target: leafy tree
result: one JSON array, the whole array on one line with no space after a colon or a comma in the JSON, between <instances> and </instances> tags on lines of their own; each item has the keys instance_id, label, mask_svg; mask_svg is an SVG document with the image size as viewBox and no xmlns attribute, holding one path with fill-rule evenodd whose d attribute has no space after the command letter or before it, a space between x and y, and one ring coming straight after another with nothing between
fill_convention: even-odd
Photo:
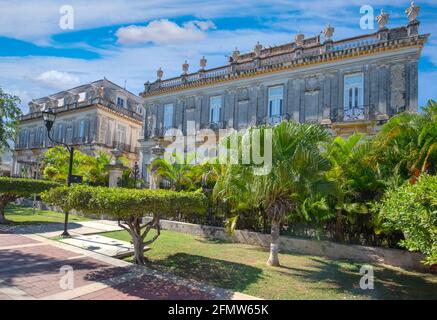
<instances>
[{"instance_id":1,"label":"leafy tree","mask_svg":"<svg viewBox=\"0 0 437 320\"><path fill-rule=\"evenodd\" d=\"M18 121L22 113L20 107L19 109L20 100L17 96L11 95L3 91L0 86L0 154L6 149L10 149L9 141L14 140L16 134Z\"/></svg>"},{"instance_id":2,"label":"leafy tree","mask_svg":"<svg viewBox=\"0 0 437 320\"><path fill-rule=\"evenodd\" d=\"M95 156L86 155L78 150L75 150L73 162L73 174L83 176L84 182L93 185L107 185L108 181L108 172L106 167L110 162L110 158L106 153L100 152ZM44 168L43 172L44 178L62 182L66 181L68 175L69 159L69 154L65 147L61 146L56 146L47 151L44 156Z\"/></svg>"},{"instance_id":3,"label":"leafy tree","mask_svg":"<svg viewBox=\"0 0 437 320\"><path fill-rule=\"evenodd\" d=\"M230 166L224 177L220 178L215 187L214 191L217 197L229 199L237 205L256 205L262 207L269 216L271 223L271 234L272 240L270 250L270 256L267 263L273 266L279 266L278 250L279 246L280 225L289 214L298 214L298 204L299 194L307 192L312 189L313 185L322 180L323 172L329 169L329 162L321 155L319 144L328 140L329 136L328 132L320 126L309 124L300 124L293 122L283 122L272 128L272 164L271 171L263 175L254 175L253 166L240 164ZM267 127L263 126L260 133L261 141L266 133ZM251 149L256 148L251 138L248 142ZM264 150L263 145L260 150ZM246 197L251 194L250 198Z\"/></svg>"},{"instance_id":4,"label":"leafy tree","mask_svg":"<svg viewBox=\"0 0 437 320\"><path fill-rule=\"evenodd\" d=\"M18 198L23 197L28 197L34 194L39 194L44 191L48 190L52 188L60 186L60 184L53 182L40 180L26 179L21 179L5 177L0 177L0 224L11 223L5 218L4 211L7 204L14 201Z\"/></svg>"},{"instance_id":5,"label":"leafy tree","mask_svg":"<svg viewBox=\"0 0 437 320\"><path fill-rule=\"evenodd\" d=\"M412 251L419 251L425 255L427 264L437 264L437 176L423 174L418 179L416 184L412 184L408 182L398 188L388 190L382 201L377 207L383 226L390 230L401 230L406 238L400 242L400 245Z\"/></svg>"},{"instance_id":6,"label":"leafy tree","mask_svg":"<svg viewBox=\"0 0 437 320\"><path fill-rule=\"evenodd\" d=\"M108 215L118 220L120 226L128 232L132 238L135 254L135 263L142 265L145 263L144 256L144 248L157 240L160 234L160 219L166 217L172 217L176 214L203 214L205 211L205 198L202 193L184 192L178 192L167 190L133 189L117 188L95 187L80 185L76 185L69 188L65 187L50 190L42 195L44 201L60 206L65 210L75 209L85 214L99 215L103 214ZM156 233L151 239L145 240L149 232L152 228L156 229ZM143 223L143 217L151 216L148 222Z\"/></svg>"}]
</instances>

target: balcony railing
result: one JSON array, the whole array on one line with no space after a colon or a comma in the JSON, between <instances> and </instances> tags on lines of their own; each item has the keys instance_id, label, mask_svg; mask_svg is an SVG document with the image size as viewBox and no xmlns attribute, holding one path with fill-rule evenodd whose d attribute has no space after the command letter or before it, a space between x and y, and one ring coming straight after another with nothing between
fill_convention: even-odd
<instances>
[{"instance_id":1,"label":"balcony railing","mask_svg":"<svg viewBox=\"0 0 437 320\"><path fill-rule=\"evenodd\" d=\"M111 101L104 99L100 97L96 97L80 102L76 102L55 108L54 110L56 113L60 113L78 109L88 107L92 105L99 104L129 117L135 119L139 121L143 121L142 115L138 114L131 110L125 109L127 108L117 106L116 104ZM42 117L42 113L40 111L28 114L27 114L20 117L20 120L23 121L35 119Z\"/></svg>"},{"instance_id":2,"label":"balcony railing","mask_svg":"<svg viewBox=\"0 0 437 320\"><path fill-rule=\"evenodd\" d=\"M333 120L335 122L361 121L362 120L376 120L376 107L373 103L369 105L356 106L342 110L342 113L339 113L339 109L334 109Z\"/></svg>"}]
</instances>

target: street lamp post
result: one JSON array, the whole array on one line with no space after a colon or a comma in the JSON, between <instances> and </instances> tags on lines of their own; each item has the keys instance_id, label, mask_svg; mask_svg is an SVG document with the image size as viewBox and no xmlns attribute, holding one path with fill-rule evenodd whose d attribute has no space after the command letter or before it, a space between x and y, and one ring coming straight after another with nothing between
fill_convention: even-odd
<instances>
[{"instance_id":1,"label":"street lamp post","mask_svg":"<svg viewBox=\"0 0 437 320\"><path fill-rule=\"evenodd\" d=\"M62 142L56 141L52 138L50 133L56 118L55 112L51 108L47 108L42 111L43 120L47 130L49 140L56 144L60 144L66 147L69 153L69 168L67 181L67 185L71 187L72 179L72 172L74 152L74 147L66 144ZM71 237L68 231L68 217L69 213L65 212L64 230L61 236L65 238Z\"/></svg>"},{"instance_id":2,"label":"street lamp post","mask_svg":"<svg viewBox=\"0 0 437 320\"><path fill-rule=\"evenodd\" d=\"M135 162L134 169L134 187L136 190L137 186L137 181L139 170L138 162Z\"/></svg>"}]
</instances>

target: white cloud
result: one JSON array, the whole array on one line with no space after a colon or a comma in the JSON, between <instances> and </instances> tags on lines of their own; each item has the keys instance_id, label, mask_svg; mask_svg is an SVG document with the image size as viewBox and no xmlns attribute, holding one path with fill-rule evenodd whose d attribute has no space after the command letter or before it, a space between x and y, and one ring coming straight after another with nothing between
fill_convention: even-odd
<instances>
[{"instance_id":1,"label":"white cloud","mask_svg":"<svg viewBox=\"0 0 437 320\"><path fill-rule=\"evenodd\" d=\"M36 77L36 80L41 82L50 87L54 89L62 89L67 87L71 87L77 85L80 81L78 77L68 73L55 70L50 70L42 73Z\"/></svg>"},{"instance_id":2,"label":"white cloud","mask_svg":"<svg viewBox=\"0 0 437 320\"><path fill-rule=\"evenodd\" d=\"M205 31L216 26L210 21L192 21L185 23L182 27L173 22L166 19L162 19L160 20L155 20L151 22L146 26L131 26L120 28L116 33L119 43L124 44L143 43L152 42L156 44L170 44L187 42L198 41L205 39L206 35Z\"/></svg>"}]
</instances>

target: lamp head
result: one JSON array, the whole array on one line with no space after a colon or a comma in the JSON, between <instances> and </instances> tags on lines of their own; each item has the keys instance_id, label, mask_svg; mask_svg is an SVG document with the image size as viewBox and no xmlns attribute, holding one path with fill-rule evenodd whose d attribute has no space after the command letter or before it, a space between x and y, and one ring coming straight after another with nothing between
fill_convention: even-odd
<instances>
[{"instance_id":1,"label":"lamp head","mask_svg":"<svg viewBox=\"0 0 437 320\"><path fill-rule=\"evenodd\" d=\"M55 113L51 108L48 107L43 110L42 111L43 120L48 132L50 132L51 129L56 118L56 114Z\"/></svg>"}]
</instances>

